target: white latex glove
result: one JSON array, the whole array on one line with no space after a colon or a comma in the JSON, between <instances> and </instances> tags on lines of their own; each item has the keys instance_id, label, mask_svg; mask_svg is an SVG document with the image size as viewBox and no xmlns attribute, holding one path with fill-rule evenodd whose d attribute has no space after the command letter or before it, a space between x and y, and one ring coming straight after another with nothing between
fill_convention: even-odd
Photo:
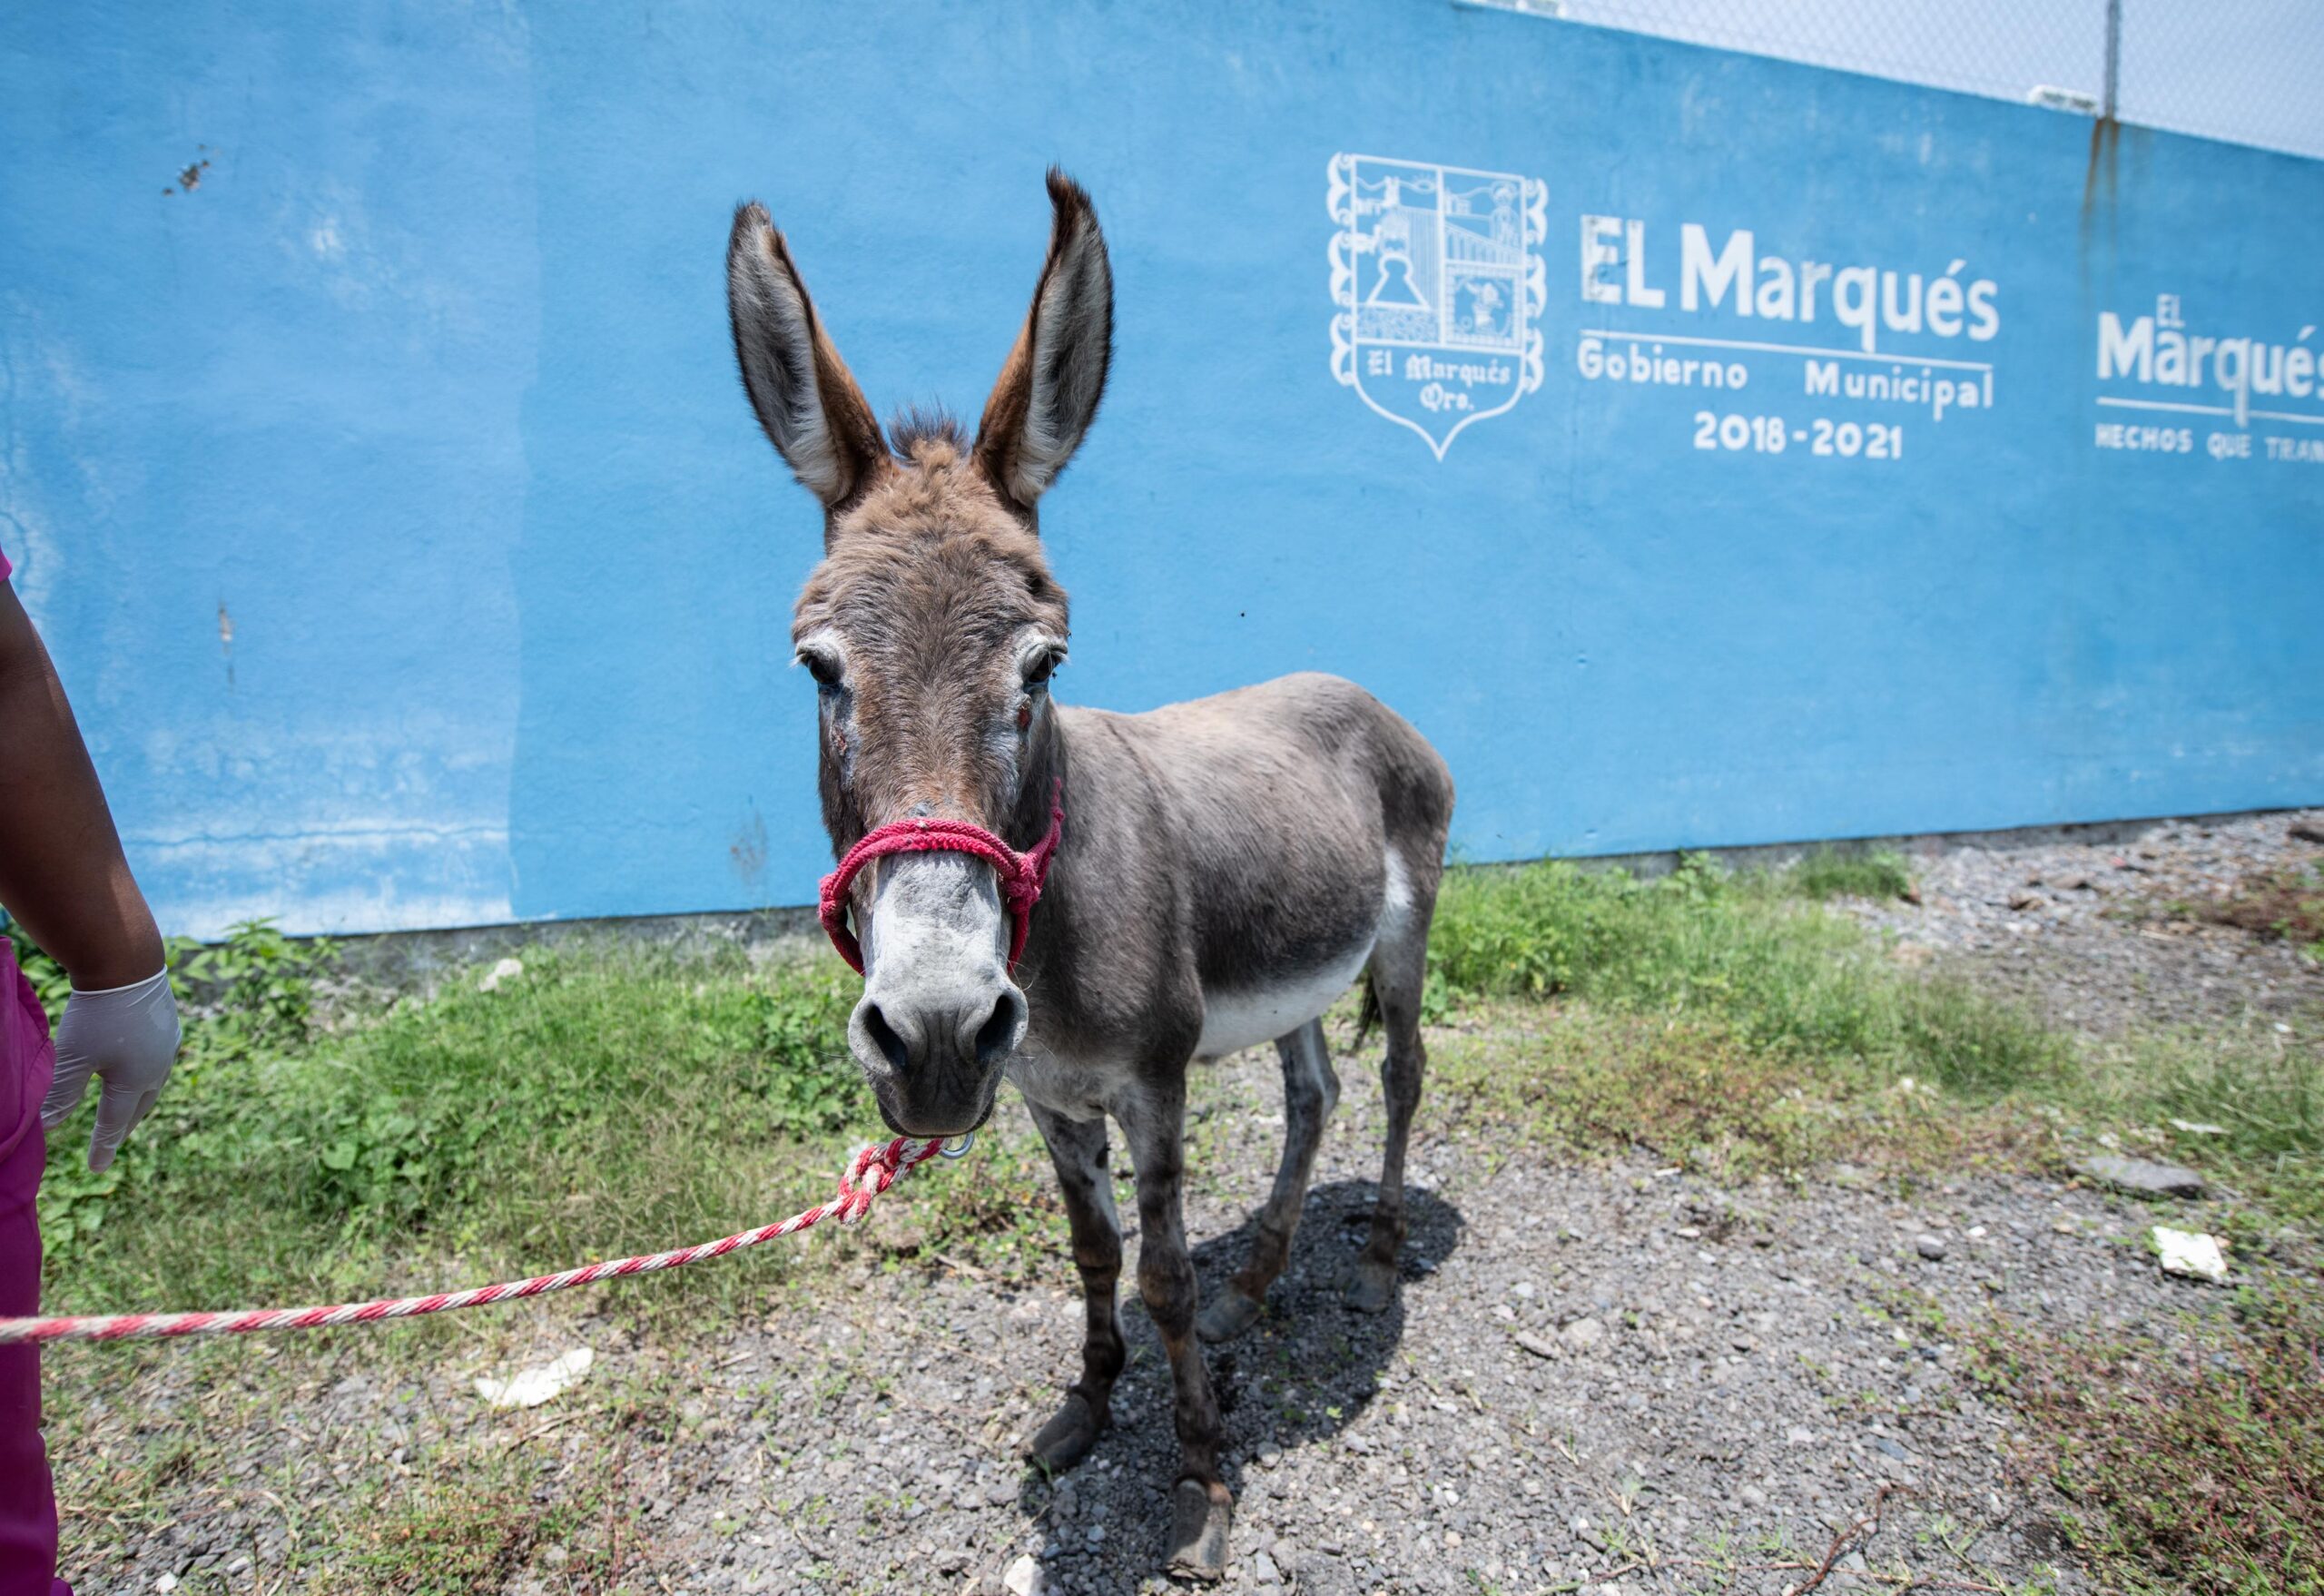
<instances>
[{"instance_id":1,"label":"white latex glove","mask_svg":"<svg viewBox=\"0 0 2324 1596\"><path fill-rule=\"evenodd\" d=\"M94 991L73 990L54 1033L55 1072L42 1108L44 1129L52 1130L79 1104L92 1072L103 1081L88 1158L92 1171L106 1169L128 1133L152 1108L168 1077L180 1043L181 1029L167 969L146 980L128 986Z\"/></svg>"}]
</instances>

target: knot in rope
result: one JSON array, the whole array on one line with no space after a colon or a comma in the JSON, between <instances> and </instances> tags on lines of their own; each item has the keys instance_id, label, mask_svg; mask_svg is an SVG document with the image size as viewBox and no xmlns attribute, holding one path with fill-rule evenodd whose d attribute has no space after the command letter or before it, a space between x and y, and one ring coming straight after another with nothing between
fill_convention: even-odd
<instances>
[{"instance_id":1,"label":"knot in rope","mask_svg":"<svg viewBox=\"0 0 2324 1596\"><path fill-rule=\"evenodd\" d=\"M897 1138L884 1143L870 1144L859 1148L839 1182L833 1214L842 1223L853 1223L867 1213L874 1198L887 1190L902 1172L932 1156L941 1146L940 1141L913 1145L911 1138Z\"/></svg>"}]
</instances>

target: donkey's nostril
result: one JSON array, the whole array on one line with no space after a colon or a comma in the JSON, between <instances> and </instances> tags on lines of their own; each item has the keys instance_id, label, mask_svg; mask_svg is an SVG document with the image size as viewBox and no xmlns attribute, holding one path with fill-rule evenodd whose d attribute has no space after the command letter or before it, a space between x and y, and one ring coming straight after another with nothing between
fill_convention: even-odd
<instances>
[{"instance_id":1,"label":"donkey's nostril","mask_svg":"<svg viewBox=\"0 0 2324 1596\"><path fill-rule=\"evenodd\" d=\"M891 1068L900 1074L908 1070L911 1061L909 1051L902 1039L889 1023L876 1002L866 1001L862 1009L862 1020L865 1031Z\"/></svg>"},{"instance_id":2,"label":"donkey's nostril","mask_svg":"<svg viewBox=\"0 0 2324 1596\"><path fill-rule=\"evenodd\" d=\"M1021 1036L1025 1013L1025 999L1012 987L1004 987L991 1011L974 1035L973 1052L978 1064L989 1069L999 1065L1014 1050Z\"/></svg>"}]
</instances>

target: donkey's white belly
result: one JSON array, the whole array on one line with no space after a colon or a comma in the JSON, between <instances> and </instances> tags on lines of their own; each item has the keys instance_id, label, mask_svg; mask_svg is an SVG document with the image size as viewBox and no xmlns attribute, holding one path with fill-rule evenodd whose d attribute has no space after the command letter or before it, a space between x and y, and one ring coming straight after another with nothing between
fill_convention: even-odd
<instances>
[{"instance_id":1,"label":"donkey's white belly","mask_svg":"<svg viewBox=\"0 0 2324 1596\"><path fill-rule=\"evenodd\" d=\"M1213 1059L1283 1036L1324 1013L1360 975L1383 936L1393 942L1408 926L1412 897L1406 874L1393 848L1386 852L1381 918L1365 938L1344 956L1303 975L1272 984L1240 990L1206 990L1204 1020L1196 1057Z\"/></svg>"},{"instance_id":2,"label":"donkey's white belly","mask_svg":"<svg viewBox=\"0 0 2324 1596\"><path fill-rule=\"evenodd\" d=\"M1235 991L1206 991L1203 1026L1194 1057L1210 1059L1285 1035L1324 1012L1362 971L1374 947L1374 939L1368 938L1346 956L1296 979L1263 988ZM1059 1057L1036 1042L1020 1049L1006 1064L1006 1075L1029 1102L1070 1119L1085 1121L1117 1115L1146 1089L1139 1071L1128 1058Z\"/></svg>"},{"instance_id":3,"label":"donkey's white belly","mask_svg":"<svg viewBox=\"0 0 2324 1596\"><path fill-rule=\"evenodd\" d=\"M1342 959L1278 984L1241 990L1205 990L1203 1026L1195 1056L1203 1059L1214 1059L1281 1037L1323 1014L1356 979L1372 955L1375 940L1368 938Z\"/></svg>"}]
</instances>

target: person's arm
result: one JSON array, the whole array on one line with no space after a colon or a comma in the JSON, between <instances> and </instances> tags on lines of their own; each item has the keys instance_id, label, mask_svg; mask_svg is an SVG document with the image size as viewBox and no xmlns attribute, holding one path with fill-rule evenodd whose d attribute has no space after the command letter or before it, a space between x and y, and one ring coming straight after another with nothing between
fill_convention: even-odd
<instances>
[{"instance_id":1,"label":"person's arm","mask_svg":"<svg viewBox=\"0 0 2324 1596\"><path fill-rule=\"evenodd\" d=\"M40 1112L44 1125L54 1129L79 1102L93 1073L103 1082L88 1155L91 1169L106 1168L126 1135L152 1108L170 1071L180 1040L180 1028L159 930L128 866L102 789L53 664L11 585L0 579L0 902L68 972L73 990L54 1035L55 1070Z\"/></svg>"},{"instance_id":2,"label":"person's arm","mask_svg":"<svg viewBox=\"0 0 2324 1596\"><path fill-rule=\"evenodd\" d=\"M123 852L104 796L53 663L11 585L0 580L0 903L71 974L74 987L92 991L123 987L151 977L165 964L162 940Z\"/></svg>"}]
</instances>

